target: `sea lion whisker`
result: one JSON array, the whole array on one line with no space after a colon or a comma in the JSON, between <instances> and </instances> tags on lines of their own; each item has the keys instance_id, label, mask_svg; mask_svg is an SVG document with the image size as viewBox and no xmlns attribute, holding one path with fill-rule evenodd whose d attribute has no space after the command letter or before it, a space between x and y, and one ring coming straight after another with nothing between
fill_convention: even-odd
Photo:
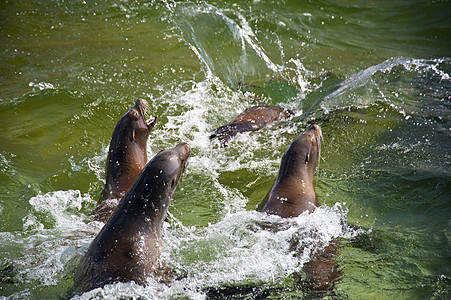
<instances>
[{"instance_id":1,"label":"sea lion whisker","mask_svg":"<svg viewBox=\"0 0 451 300\"><path fill-rule=\"evenodd\" d=\"M136 101L139 101L139 105L138 105L140 109L143 116L144 116L145 112L147 112L148 104L149 103L145 100L140 98Z\"/></svg>"}]
</instances>

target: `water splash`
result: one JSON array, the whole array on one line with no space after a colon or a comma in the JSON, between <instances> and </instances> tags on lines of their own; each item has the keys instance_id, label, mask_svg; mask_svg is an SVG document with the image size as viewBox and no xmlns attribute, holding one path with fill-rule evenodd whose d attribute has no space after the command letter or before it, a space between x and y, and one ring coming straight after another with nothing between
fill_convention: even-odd
<instances>
[{"instance_id":1,"label":"water splash","mask_svg":"<svg viewBox=\"0 0 451 300\"><path fill-rule=\"evenodd\" d=\"M292 219L284 219L277 216L270 216L263 213L242 211L237 213L228 214L219 222L204 228L186 227L172 215L170 215L171 226L165 223L163 238L166 251L164 257L181 274L181 278L166 286L149 279L149 286L145 287L139 286L133 283L121 283L110 285L89 292L74 299L89 299L97 295L104 297L123 295L157 299L165 299L172 296L186 296L192 299L205 299L208 288L217 287L226 284L256 284L264 282L274 283L283 279L300 270L304 264L310 260L311 255L322 249L333 239L339 237L349 238L356 235L358 231L346 226L346 212L339 203L333 207L320 207L311 214L306 213Z\"/></svg>"},{"instance_id":2,"label":"water splash","mask_svg":"<svg viewBox=\"0 0 451 300\"><path fill-rule=\"evenodd\" d=\"M42 82L38 83L30 82L29 85L31 88L32 86L34 91L36 88L42 91L42 90L51 89L55 89L55 87L54 85L50 83Z\"/></svg>"},{"instance_id":3,"label":"water splash","mask_svg":"<svg viewBox=\"0 0 451 300\"><path fill-rule=\"evenodd\" d=\"M70 232L80 230L80 228L86 227L85 221L87 217L82 214L80 214L83 204L94 202L89 195L81 195L80 191L72 190L67 191L57 191L33 197L29 200L29 202L37 213L26 216L24 220L24 232L33 229L41 229L41 230L50 226L59 230L62 232ZM38 220L40 215L45 215L44 223L40 223ZM49 220L53 220L53 224L49 225Z\"/></svg>"},{"instance_id":4,"label":"water splash","mask_svg":"<svg viewBox=\"0 0 451 300\"><path fill-rule=\"evenodd\" d=\"M21 249L19 257L5 261L12 271L12 281L27 284L29 288L11 296L12 300L26 297L35 289L58 285L66 274L74 271L78 259L84 250L83 249L100 229L101 224L97 222L88 223L89 219L80 211L85 204L94 202L89 195L82 196L80 191L71 190L67 191L57 191L32 197L29 202L33 209L23 220L23 231L19 233L1 233L0 238L1 244L10 247L14 244L17 249Z\"/></svg>"},{"instance_id":5,"label":"water splash","mask_svg":"<svg viewBox=\"0 0 451 300\"><path fill-rule=\"evenodd\" d=\"M220 9L212 5L203 3L179 3L169 6L172 13L172 19L180 30L184 39L202 63L206 69L207 76L216 76L224 82L236 87L241 85L262 87L272 80L280 80L291 83L299 88L302 95L314 88L309 79L314 74L305 68L299 59L289 59L287 66L284 62L285 56L281 40L275 34L280 53L278 53L282 60L282 64L277 64L269 55L251 27L245 16L239 10ZM289 64L294 65L289 68Z\"/></svg>"},{"instance_id":6,"label":"water splash","mask_svg":"<svg viewBox=\"0 0 451 300\"><path fill-rule=\"evenodd\" d=\"M334 110L346 108L351 106L362 108L369 106L377 101L383 101L391 104L390 105L408 118L407 114L418 113L424 113L423 105L421 100L427 100L429 105L425 106L443 106L443 104L439 103L450 99L449 90L443 88L443 84L451 87L451 83L449 69L450 59L437 59L431 60L397 57L391 58L377 65L373 66L354 74L340 84L339 88L324 98L321 104L321 108L327 113ZM445 111L438 111L443 115L449 114L449 108L444 107ZM424 95L429 95L429 99ZM411 101L406 100L416 98Z\"/></svg>"}]
</instances>

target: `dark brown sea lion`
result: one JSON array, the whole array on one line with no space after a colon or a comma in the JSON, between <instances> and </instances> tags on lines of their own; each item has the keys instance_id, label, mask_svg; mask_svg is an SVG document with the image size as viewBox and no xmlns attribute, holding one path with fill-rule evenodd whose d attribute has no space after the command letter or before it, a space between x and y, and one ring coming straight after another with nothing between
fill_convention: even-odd
<instances>
[{"instance_id":1,"label":"dark brown sea lion","mask_svg":"<svg viewBox=\"0 0 451 300\"><path fill-rule=\"evenodd\" d=\"M153 275L158 277L161 266L159 260L162 245L161 232L163 223L167 214L171 198L179 180L186 167L190 152L190 146L184 142L173 148L161 151L149 162L131 188L121 200L117 208L90 246L84 257L81 261L75 274L73 292L79 294L112 283L133 281L142 285L146 285L146 279Z\"/></svg>"},{"instance_id":2,"label":"dark brown sea lion","mask_svg":"<svg viewBox=\"0 0 451 300\"><path fill-rule=\"evenodd\" d=\"M99 221L106 222L113 212L120 200L131 186L147 163L147 151L146 147L149 134L156 122L157 118L152 117L146 121L144 114L147 107L147 102L142 99L138 99L133 107L122 116L114 129L110 143L106 167L106 182L99 202L96 208L95 215L95 219Z\"/></svg>"},{"instance_id":3,"label":"dark brown sea lion","mask_svg":"<svg viewBox=\"0 0 451 300\"><path fill-rule=\"evenodd\" d=\"M312 212L319 204L316 198L314 187L314 175L319 156L322 137L321 129L318 125L314 124L309 127L305 133L295 139L285 153L282 158L278 176L272 188L263 201L265 204L262 211L271 214L277 215L283 217L296 217L305 211Z\"/></svg>"},{"instance_id":4,"label":"dark brown sea lion","mask_svg":"<svg viewBox=\"0 0 451 300\"><path fill-rule=\"evenodd\" d=\"M274 185L263 201L265 204L262 210L264 212L286 218L291 217L296 217L306 211L312 212L319 206L314 188L314 176L319 156L322 137L321 129L318 125L314 124L308 128L306 132L294 140L283 156L279 170L279 173ZM310 261L305 264L304 270L307 276L306 287L311 290L328 290L333 289L336 279L340 273L337 265L333 260L336 250L335 244L331 243L324 249L314 255Z\"/></svg>"},{"instance_id":5,"label":"dark brown sea lion","mask_svg":"<svg viewBox=\"0 0 451 300\"><path fill-rule=\"evenodd\" d=\"M274 122L286 119L295 114L291 111L277 106L254 106L247 109L231 122L219 127L211 134L210 138L218 137L222 146L227 146L228 141L238 133L248 131L257 131Z\"/></svg>"}]
</instances>

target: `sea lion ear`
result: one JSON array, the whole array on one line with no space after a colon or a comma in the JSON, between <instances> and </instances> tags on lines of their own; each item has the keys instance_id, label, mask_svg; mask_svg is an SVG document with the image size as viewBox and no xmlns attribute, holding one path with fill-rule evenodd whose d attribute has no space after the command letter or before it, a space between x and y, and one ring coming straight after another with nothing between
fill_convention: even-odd
<instances>
[{"instance_id":1,"label":"sea lion ear","mask_svg":"<svg viewBox=\"0 0 451 300\"><path fill-rule=\"evenodd\" d=\"M134 131L133 129L132 134L130 138L130 142L133 142L135 139L135 129Z\"/></svg>"}]
</instances>

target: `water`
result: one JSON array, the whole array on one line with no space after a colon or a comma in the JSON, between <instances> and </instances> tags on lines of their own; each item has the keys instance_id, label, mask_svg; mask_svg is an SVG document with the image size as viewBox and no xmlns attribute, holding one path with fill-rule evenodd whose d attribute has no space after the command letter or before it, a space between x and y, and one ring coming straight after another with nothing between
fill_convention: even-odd
<instances>
[{"instance_id":1,"label":"water","mask_svg":"<svg viewBox=\"0 0 451 300\"><path fill-rule=\"evenodd\" d=\"M0 121L0 295L13 299L63 297L70 287L77 261L102 225L92 221L92 213L104 182L104 167L110 136L118 119L140 96L148 101L151 114L160 117L148 140L149 157L184 140L193 147L189 166L175 193L164 232L165 260L172 264L180 278L169 286L153 282L146 288L132 283L116 284L85 294L80 298L101 297L182 298L197 299L214 298L231 292L236 297L310 297L296 282L291 274L300 272L311 254L336 239L340 244L336 260L343 273L331 297L357 299L445 299L451 296L450 232L451 74L451 7L447 1L376 1L356 3L347 1L260 1L219 2L125 1L3 1L0 5L1 66ZM324 139L316 180L316 191L322 207L313 213L289 220L265 216L254 211L274 182L283 151L313 121L322 127ZM231 120L250 105L276 104L296 111L294 118L258 132L240 134L224 149L208 138L210 131Z\"/></svg>"}]
</instances>

